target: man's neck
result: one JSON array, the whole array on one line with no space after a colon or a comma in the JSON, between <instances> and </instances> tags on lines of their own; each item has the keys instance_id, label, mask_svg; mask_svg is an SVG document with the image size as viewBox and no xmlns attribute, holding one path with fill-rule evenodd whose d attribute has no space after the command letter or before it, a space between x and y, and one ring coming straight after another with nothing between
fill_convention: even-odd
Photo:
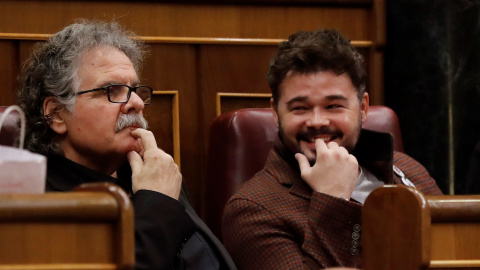
<instances>
[{"instance_id":1,"label":"man's neck","mask_svg":"<svg viewBox=\"0 0 480 270\"><path fill-rule=\"evenodd\" d=\"M112 157L97 157L91 158L93 157L82 155L77 154L79 153L68 151L64 151L64 155L66 158L71 160L92 170L96 171L105 175L113 176L115 173L126 160L119 161Z\"/></svg>"}]
</instances>

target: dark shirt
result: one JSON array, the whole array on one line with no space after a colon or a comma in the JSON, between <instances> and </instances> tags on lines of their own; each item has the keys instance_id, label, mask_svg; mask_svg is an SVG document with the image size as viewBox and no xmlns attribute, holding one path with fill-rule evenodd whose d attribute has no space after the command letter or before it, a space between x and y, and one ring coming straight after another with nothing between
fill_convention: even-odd
<instances>
[{"instance_id":1,"label":"dark shirt","mask_svg":"<svg viewBox=\"0 0 480 270\"><path fill-rule=\"evenodd\" d=\"M126 177L119 173L119 179L97 172L59 155L49 155L47 161L47 172L46 191L70 191L82 183L107 182L116 184L123 188L130 195L135 212L135 247L136 269L236 269L230 257L220 242L215 237L195 212L189 203L187 195L183 188L178 201L158 192L147 190L139 190L132 196L131 183L131 174Z\"/></svg>"}]
</instances>

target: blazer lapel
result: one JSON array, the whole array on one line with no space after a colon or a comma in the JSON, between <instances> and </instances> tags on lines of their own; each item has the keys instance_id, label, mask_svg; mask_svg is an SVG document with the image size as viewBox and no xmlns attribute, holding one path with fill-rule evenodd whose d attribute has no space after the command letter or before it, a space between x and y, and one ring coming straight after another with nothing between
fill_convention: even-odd
<instances>
[{"instance_id":1,"label":"blazer lapel","mask_svg":"<svg viewBox=\"0 0 480 270\"><path fill-rule=\"evenodd\" d=\"M228 269L236 269L232 259L220 241L211 231L196 213L189 203L185 194L182 188L182 192L180 196L179 201L185 206L185 210L192 220L196 225L198 231L203 235L204 235L207 240L211 246L211 248L217 251L219 256L222 256L218 259L222 261L228 266Z\"/></svg>"},{"instance_id":2,"label":"blazer lapel","mask_svg":"<svg viewBox=\"0 0 480 270\"><path fill-rule=\"evenodd\" d=\"M265 169L282 185L287 187L291 186L290 191L292 194L309 200L312 194L312 190L300 177L299 167L294 167L285 160L285 157L282 158L282 155L278 147L274 149L270 152ZM297 165L296 161L292 160L292 164Z\"/></svg>"}]
</instances>

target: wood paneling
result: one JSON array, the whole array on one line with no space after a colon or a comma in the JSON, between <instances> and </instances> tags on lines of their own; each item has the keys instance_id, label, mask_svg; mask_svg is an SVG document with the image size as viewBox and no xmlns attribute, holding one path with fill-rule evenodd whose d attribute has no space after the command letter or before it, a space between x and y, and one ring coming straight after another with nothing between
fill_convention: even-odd
<instances>
[{"instance_id":1,"label":"wood paneling","mask_svg":"<svg viewBox=\"0 0 480 270\"><path fill-rule=\"evenodd\" d=\"M204 4L180 4L145 1L14 1L0 1L0 9L3 15L0 19L0 32L13 33L55 33L78 18L85 18L107 20L114 19L141 35L148 36L207 37L269 38L283 38L299 30L313 30L319 28L337 28L353 40L368 40L371 36L369 28L371 11L371 7L357 6L350 7L340 6L294 6L282 4L260 5L226 5Z\"/></svg>"},{"instance_id":2,"label":"wood paneling","mask_svg":"<svg viewBox=\"0 0 480 270\"><path fill-rule=\"evenodd\" d=\"M11 104L15 101L16 87L16 77L19 71L18 54L17 43L5 40L0 40L0 51L2 55L2 58L0 66L1 81L0 86L0 102L5 102L2 104Z\"/></svg>"},{"instance_id":3,"label":"wood paneling","mask_svg":"<svg viewBox=\"0 0 480 270\"><path fill-rule=\"evenodd\" d=\"M234 111L244 108L263 108L270 107L271 93L217 93L216 106L216 112L217 116L222 113Z\"/></svg>"},{"instance_id":4,"label":"wood paneling","mask_svg":"<svg viewBox=\"0 0 480 270\"><path fill-rule=\"evenodd\" d=\"M149 128L154 134L157 140L157 145L167 153L173 157L176 164L181 168L180 138L179 107L178 91L174 90L164 90L162 91L156 90L150 104L144 108L143 114L149 123Z\"/></svg>"},{"instance_id":5,"label":"wood paneling","mask_svg":"<svg viewBox=\"0 0 480 270\"><path fill-rule=\"evenodd\" d=\"M167 1L22 1L0 1L0 58L3 62L0 66L0 105L9 105L15 102L16 77L21 66L30 53L33 45L80 18L108 20L114 19L129 29L135 31L149 46L150 52L141 74L142 82L158 90L174 89L178 91L181 169L194 207L201 213L206 174L209 127L216 115L216 93L270 93L266 77L270 60L277 50L278 43L299 30L312 30L320 28L334 28L340 30L359 50L365 57L367 70L371 75L366 86L372 104L383 104L383 56L384 36L383 0L345 0L341 1L319 0L280 1L266 0L255 4L241 1L182 1L178 3ZM171 100L167 97L155 98L152 104L145 109L151 128L157 137L158 145L173 155L174 136L172 132ZM268 99L260 100L225 98L222 107L222 112L246 106L268 106Z\"/></svg>"}]
</instances>

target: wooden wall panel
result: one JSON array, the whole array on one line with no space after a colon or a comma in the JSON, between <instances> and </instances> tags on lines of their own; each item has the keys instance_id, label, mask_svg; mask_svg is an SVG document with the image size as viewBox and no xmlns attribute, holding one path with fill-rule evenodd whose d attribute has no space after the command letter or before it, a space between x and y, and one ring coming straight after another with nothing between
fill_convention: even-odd
<instances>
[{"instance_id":1,"label":"wooden wall panel","mask_svg":"<svg viewBox=\"0 0 480 270\"><path fill-rule=\"evenodd\" d=\"M223 113L228 112L234 111L245 108L263 108L270 107L271 94L270 93L217 93L216 106L216 112L217 116Z\"/></svg>"},{"instance_id":2,"label":"wooden wall panel","mask_svg":"<svg viewBox=\"0 0 480 270\"><path fill-rule=\"evenodd\" d=\"M381 6L384 0L351 0L335 1L319 0L312 4L305 1L298 5L294 3L265 1L260 4L224 4L219 1L196 1L192 3L170 3L160 0L150 1L0 1L0 59L5 59L0 66L0 105L9 105L15 102L16 77L20 66L30 53L34 44L47 38L47 34L53 34L78 18L114 19L146 40L151 52L140 75L143 83L149 85L156 90L178 90L179 103L181 170L190 193L193 206L201 213L205 184L209 127L216 115L216 96L218 92L233 93L270 93L266 77L270 60L276 51L279 42L298 30L312 30L320 28L334 28L339 30L357 46L366 59L366 66L370 75L367 89L371 96L371 104L383 104L383 72L380 67L383 63L384 29ZM145 111L160 146L172 155L171 109L168 97L156 100ZM268 99L254 100L225 98L222 110L226 111L246 106L268 106Z\"/></svg>"},{"instance_id":3,"label":"wooden wall panel","mask_svg":"<svg viewBox=\"0 0 480 270\"><path fill-rule=\"evenodd\" d=\"M16 77L18 73L19 69L18 56L18 48L16 42L6 41L0 40L0 51L1 55L0 66L0 101L4 104L13 104L15 100L16 91L15 90L17 85L16 81Z\"/></svg>"},{"instance_id":4,"label":"wooden wall panel","mask_svg":"<svg viewBox=\"0 0 480 270\"><path fill-rule=\"evenodd\" d=\"M20 40L22 41L18 42L18 63L20 63L20 68L25 61L26 61L33 51L34 50L34 46L40 41L26 40Z\"/></svg>"},{"instance_id":5,"label":"wooden wall panel","mask_svg":"<svg viewBox=\"0 0 480 270\"><path fill-rule=\"evenodd\" d=\"M241 97L237 97L235 98L224 98L222 102L222 112L228 112L237 110L245 108L262 108L269 107L270 105L270 98L255 98Z\"/></svg>"},{"instance_id":6,"label":"wooden wall panel","mask_svg":"<svg viewBox=\"0 0 480 270\"><path fill-rule=\"evenodd\" d=\"M199 68L200 88L202 95L202 104L204 113L205 121L212 120L216 114L215 109L216 93L220 92L241 93L269 93L269 88L266 77L268 70L268 64L276 50L277 46L259 46L237 45L228 46L222 45L210 45L201 47Z\"/></svg>"},{"instance_id":7,"label":"wooden wall panel","mask_svg":"<svg viewBox=\"0 0 480 270\"><path fill-rule=\"evenodd\" d=\"M201 169L201 162L194 162L202 160L202 152L197 150L203 143L202 133L203 125L199 118L200 105L198 101L201 95L197 89L197 83L196 56L197 46L193 44L162 44L150 43L150 56L147 58L141 73L142 82L158 90L173 89L179 91L180 129L181 169L188 189L194 206L200 207L202 196L201 178L198 173ZM163 109L152 104L148 109L154 117L158 109L164 111ZM155 127L168 124L158 121L151 125ZM164 140L161 136L157 141ZM172 143L167 140L167 144Z\"/></svg>"},{"instance_id":8,"label":"wooden wall panel","mask_svg":"<svg viewBox=\"0 0 480 270\"><path fill-rule=\"evenodd\" d=\"M152 103L146 106L143 112L145 116L149 123L149 128L154 134L156 138L158 147L162 148L165 152L169 154L175 158L174 151L174 147L173 140L174 136L172 127L174 126L173 119L173 107L172 96L166 95L160 95L156 94L152 99Z\"/></svg>"},{"instance_id":9,"label":"wooden wall panel","mask_svg":"<svg viewBox=\"0 0 480 270\"><path fill-rule=\"evenodd\" d=\"M0 19L0 32L17 33L53 33L58 31L64 26L71 23L78 18L93 18L105 20L115 19L140 35L147 36L223 37L238 38L285 38L290 34L299 30L313 30L319 28L335 28L341 30L353 40L367 40L371 36L369 27L371 10L362 6L349 7L332 5L325 7L319 7L288 5L230 5L162 3L158 1L40 1L5 1L1 0L0 5L2 12Z\"/></svg>"}]
</instances>

